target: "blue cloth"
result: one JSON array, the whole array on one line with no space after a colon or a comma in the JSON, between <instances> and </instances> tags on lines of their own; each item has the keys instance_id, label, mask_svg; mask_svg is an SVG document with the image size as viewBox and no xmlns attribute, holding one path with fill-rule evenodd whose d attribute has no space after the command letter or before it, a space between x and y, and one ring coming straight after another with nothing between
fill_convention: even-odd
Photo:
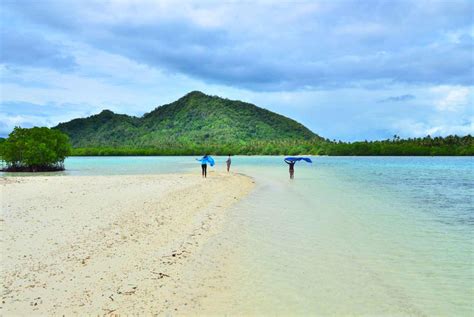
<instances>
[{"instance_id":1,"label":"blue cloth","mask_svg":"<svg viewBox=\"0 0 474 317\"><path fill-rule=\"evenodd\" d=\"M208 155L209 156L202 157L201 159L197 159L202 165L206 164L210 164L211 167L214 166L215 162L213 158L212 157Z\"/></svg>"},{"instance_id":2,"label":"blue cloth","mask_svg":"<svg viewBox=\"0 0 474 317\"><path fill-rule=\"evenodd\" d=\"M312 160L310 158L306 157L287 157L284 159L290 161L294 162L303 160L309 163L312 163Z\"/></svg>"}]
</instances>

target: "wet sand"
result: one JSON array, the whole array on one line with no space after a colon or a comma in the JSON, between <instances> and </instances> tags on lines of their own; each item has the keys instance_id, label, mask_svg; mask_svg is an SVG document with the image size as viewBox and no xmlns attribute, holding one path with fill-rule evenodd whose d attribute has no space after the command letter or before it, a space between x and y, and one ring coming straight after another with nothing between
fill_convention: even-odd
<instances>
[{"instance_id":1,"label":"wet sand","mask_svg":"<svg viewBox=\"0 0 474 317\"><path fill-rule=\"evenodd\" d=\"M215 292L215 283L208 284L206 278L216 265L211 258L200 258L201 249L222 230L228 208L250 192L254 182L246 176L234 174L212 173L203 181L200 176L183 174L135 176L65 176L0 178L1 217L0 215L2 301L0 311L1 315L62 314L144 314L192 312L201 310L200 300L211 286Z\"/></svg>"}]
</instances>

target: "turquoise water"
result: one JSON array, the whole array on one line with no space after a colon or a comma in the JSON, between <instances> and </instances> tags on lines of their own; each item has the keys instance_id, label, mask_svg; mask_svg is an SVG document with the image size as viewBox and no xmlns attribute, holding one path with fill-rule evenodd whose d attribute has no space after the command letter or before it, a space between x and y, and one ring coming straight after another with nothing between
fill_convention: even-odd
<instances>
[{"instance_id":1,"label":"turquoise water","mask_svg":"<svg viewBox=\"0 0 474 317\"><path fill-rule=\"evenodd\" d=\"M211 300L219 303L223 313L257 314L384 315L414 315L465 316L474 315L474 157L314 157L314 164L297 163L294 181L289 180L288 170L281 157L233 157L232 169L253 177L257 183L255 190L232 209L226 230L219 237L225 247L232 249L236 264L224 279L229 291ZM105 157L101 158L69 158L66 162L67 171L55 175L141 174L200 171L199 164L188 157ZM225 158L218 156L216 169L223 170Z\"/></svg>"},{"instance_id":2,"label":"turquoise water","mask_svg":"<svg viewBox=\"0 0 474 317\"><path fill-rule=\"evenodd\" d=\"M240 163L239 170L256 178L257 189L234 210L232 220L222 237L236 252L243 263L232 277L232 298L222 297L223 312L232 307L231 313L265 314L386 315L470 316L474 314L474 253L473 158L389 157L360 157L354 158L316 157L313 165L300 164L296 168L294 181L290 181L280 158L245 158Z\"/></svg>"},{"instance_id":3,"label":"turquoise water","mask_svg":"<svg viewBox=\"0 0 474 317\"><path fill-rule=\"evenodd\" d=\"M84 176L87 175L124 175L145 174L168 173L177 173L182 172L194 167L198 167L198 162L194 158L184 157L153 157L146 156L142 157L73 157L67 158L65 162L66 170L61 172L45 173L0 173L0 175L14 176L49 175L61 176L68 175Z\"/></svg>"}]
</instances>

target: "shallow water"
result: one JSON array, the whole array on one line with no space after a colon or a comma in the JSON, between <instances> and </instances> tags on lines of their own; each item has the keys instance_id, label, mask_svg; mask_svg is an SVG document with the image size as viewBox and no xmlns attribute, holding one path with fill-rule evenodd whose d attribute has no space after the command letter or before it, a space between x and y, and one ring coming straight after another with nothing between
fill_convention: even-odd
<instances>
[{"instance_id":1,"label":"shallow water","mask_svg":"<svg viewBox=\"0 0 474 317\"><path fill-rule=\"evenodd\" d=\"M281 157L233 157L232 169L254 177L257 185L252 194L233 208L225 231L218 237L224 248L231 248L236 265L223 279L229 290L212 299L222 313L361 315L387 314L396 315L450 315L463 316L474 315L474 204L474 158L442 157L314 157L314 164L297 163L293 182L288 179L288 170ZM67 171L54 175L91 175L169 173L191 171L200 172L199 164L189 157L88 157L82 158L69 158L66 162ZM225 157L216 158L216 169L223 170Z\"/></svg>"},{"instance_id":2,"label":"shallow water","mask_svg":"<svg viewBox=\"0 0 474 317\"><path fill-rule=\"evenodd\" d=\"M232 219L222 237L243 262L229 278L232 282L231 296L221 295L222 312L301 314L350 315L447 315L466 316L474 314L474 276L473 189L474 179L472 158L371 158L367 157L349 158L320 157L314 159L314 165L298 164L294 181L290 181L280 158L245 158L238 169L256 178L257 189L233 210Z\"/></svg>"}]
</instances>

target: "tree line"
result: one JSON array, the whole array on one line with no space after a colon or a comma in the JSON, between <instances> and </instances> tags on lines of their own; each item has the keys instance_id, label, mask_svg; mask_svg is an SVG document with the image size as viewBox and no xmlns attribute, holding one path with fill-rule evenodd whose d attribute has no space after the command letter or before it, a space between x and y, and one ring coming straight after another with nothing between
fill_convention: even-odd
<instances>
[{"instance_id":1,"label":"tree line","mask_svg":"<svg viewBox=\"0 0 474 317\"><path fill-rule=\"evenodd\" d=\"M470 135L461 137L455 135L444 137L431 137L402 139L395 135L393 139L378 141L347 142L316 139L302 141L298 140L258 141L223 144L209 143L197 144L193 143L173 142L164 143L159 146L138 148L132 147L102 147L74 148L71 154L75 156L94 156L165 155L200 155L206 153L217 155L305 155L355 156L474 156L474 138Z\"/></svg>"},{"instance_id":2,"label":"tree line","mask_svg":"<svg viewBox=\"0 0 474 317\"><path fill-rule=\"evenodd\" d=\"M474 139L471 135L463 136L451 135L444 137L434 137L428 136L421 138L414 138L402 139L395 134L392 139L377 141L347 142L327 142L320 147L319 155L356 156L470 156L474 155Z\"/></svg>"}]
</instances>

